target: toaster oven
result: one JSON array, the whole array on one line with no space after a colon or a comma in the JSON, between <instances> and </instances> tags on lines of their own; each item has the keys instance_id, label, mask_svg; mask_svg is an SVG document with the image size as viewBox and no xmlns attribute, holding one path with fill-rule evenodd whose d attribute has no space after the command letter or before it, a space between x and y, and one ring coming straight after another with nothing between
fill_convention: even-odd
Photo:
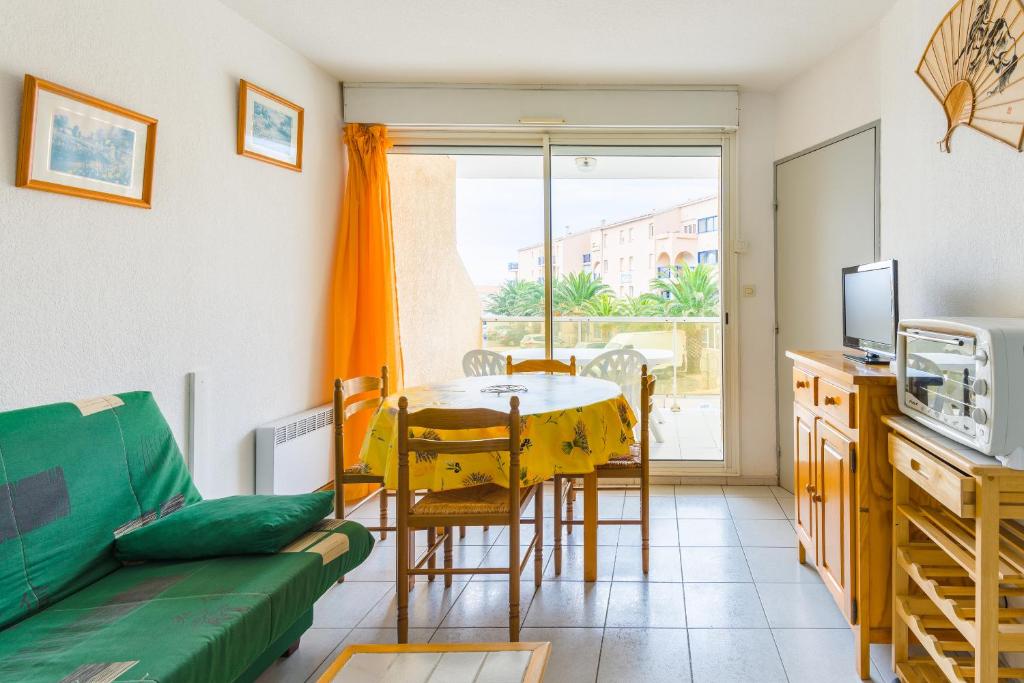
<instances>
[{"instance_id":1,"label":"toaster oven","mask_svg":"<svg viewBox=\"0 0 1024 683\"><path fill-rule=\"evenodd\" d=\"M1005 466L1024 470L1024 319L1008 318L934 318L901 320L898 327L897 348L898 403L902 412L936 431L977 451L999 459Z\"/></svg>"}]
</instances>

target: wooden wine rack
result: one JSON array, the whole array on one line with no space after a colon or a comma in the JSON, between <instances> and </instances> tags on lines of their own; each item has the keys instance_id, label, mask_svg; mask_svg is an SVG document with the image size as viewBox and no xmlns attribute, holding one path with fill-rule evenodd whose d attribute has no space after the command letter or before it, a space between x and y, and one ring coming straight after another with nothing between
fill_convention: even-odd
<instances>
[{"instance_id":1,"label":"wooden wine rack","mask_svg":"<svg viewBox=\"0 0 1024 683\"><path fill-rule=\"evenodd\" d=\"M904 683L967 682L991 683L1024 677L1024 669L1006 665L1006 655L1024 652L1024 525L1019 520L1024 519L1024 471L1009 469L922 426L907 417L883 417L889 431L889 454L893 469L893 668Z\"/></svg>"}]
</instances>

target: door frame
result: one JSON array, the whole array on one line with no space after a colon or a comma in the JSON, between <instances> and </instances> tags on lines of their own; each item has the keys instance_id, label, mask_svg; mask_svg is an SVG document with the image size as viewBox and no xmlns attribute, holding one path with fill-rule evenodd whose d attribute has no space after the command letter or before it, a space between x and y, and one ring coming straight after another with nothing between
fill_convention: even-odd
<instances>
[{"instance_id":1,"label":"door frame","mask_svg":"<svg viewBox=\"0 0 1024 683\"><path fill-rule=\"evenodd\" d=\"M781 449L782 437L778 416L782 407L779 400L780 383L787 373L780 373L778 353L779 325L779 239L778 212L778 172L781 165L807 155L818 151L872 129L875 131L874 150L874 259L880 260L881 233L880 216L880 186L881 162L880 153L881 131L881 120L877 119L868 123L847 131L807 148L777 160L773 164L773 255L774 289L773 293L775 329L773 337L773 350L774 398L776 419L775 430L776 434L777 482L780 487L786 488L781 479L783 454Z\"/></svg>"},{"instance_id":2,"label":"door frame","mask_svg":"<svg viewBox=\"0 0 1024 683\"><path fill-rule=\"evenodd\" d=\"M541 151L544 161L544 194L545 312L546 354L550 357L553 342L551 304L553 231L551 221L551 146L720 147L719 248L723 358L722 363L722 429L723 459L719 461L676 460L672 461L651 461L652 474L658 476L740 476L740 437L738 340L740 327L738 299L738 256L733 246L737 240L739 220L737 132L733 130L718 128L708 130L592 129L563 127L533 129L429 128L396 126L388 129L395 148L491 147L530 147Z\"/></svg>"}]
</instances>

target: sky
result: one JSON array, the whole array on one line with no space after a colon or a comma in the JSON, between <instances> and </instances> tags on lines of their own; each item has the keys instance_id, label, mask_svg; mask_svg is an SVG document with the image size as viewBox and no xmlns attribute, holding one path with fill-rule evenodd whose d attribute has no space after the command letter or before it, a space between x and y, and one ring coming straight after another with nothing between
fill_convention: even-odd
<instances>
[{"instance_id":1,"label":"sky","mask_svg":"<svg viewBox=\"0 0 1024 683\"><path fill-rule=\"evenodd\" d=\"M496 286L508 279L507 263L517 260L518 248L543 242L543 182L541 178L499 178L459 177L456 181L456 225L458 249L472 280L478 286ZM652 178L634 179L593 177L589 178L553 178L552 183L552 224L555 238L565 234L567 225L575 233L599 225L603 219L610 223L717 193L717 178Z\"/></svg>"}]
</instances>

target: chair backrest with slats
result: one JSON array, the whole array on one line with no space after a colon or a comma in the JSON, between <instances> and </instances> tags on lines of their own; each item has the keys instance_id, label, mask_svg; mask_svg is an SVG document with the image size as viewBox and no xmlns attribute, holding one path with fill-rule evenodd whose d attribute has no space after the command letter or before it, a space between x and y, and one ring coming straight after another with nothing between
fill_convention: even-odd
<instances>
[{"instance_id":1,"label":"chair backrest with slats","mask_svg":"<svg viewBox=\"0 0 1024 683\"><path fill-rule=\"evenodd\" d=\"M650 435L650 418L652 410L656 379L653 374L649 376L646 363L641 365L640 393L640 439L641 467L646 478L649 463Z\"/></svg>"},{"instance_id":2,"label":"chair backrest with slats","mask_svg":"<svg viewBox=\"0 0 1024 683\"><path fill-rule=\"evenodd\" d=\"M569 363L551 359L534 359L526 360L514 363L511 354L506 357L506 375L512 375L516 373L537 372L567 374L573 376L577 374L576 358L574 355L570 357Z\"/></svg>"},{"instance_id":3,"label":"chair backrest with slats","mask_svg":"<svg viewBox=\"0 0 1024 683\"><path fill-rule=\"evenodd\" d=\"M354 414L364 410L376 410L388 395L389 389L389 375L387 366L382 366L380 377L368 376L360 376L344 380L335 379L333 405L335 432L335 490L340 490L341 485L340 481L344 471L344 424ZM343 503L336 499L336 508ZM375 392L368 397L363 395Z\"/></svg>"},{"instance_id":4,"label":"chair backrest with slats","mask_svg":"<svg viewBox=\"0 0 1024 683\"><path fill-rule=\"evenodd\" d=\"M462 361L464 373L466 377L500 375L504 373L505 369L505 357L493 351L482 349L475 349L467 352L464 356Z\"/></svg>"},{"instance_id":5,"label":"chair backrest with slats","mask_svg":"<svg viewBox=\"0 0 1024 683\"><path fill-rule=\"evenodd\" d=\"M407 398L403 396L399 399L398 428L398 451L399 459L398 482L398 505L406 510L411 506L412 500L409 477L409 453L477 454L504 451L509 452L509 490L510 510L519 510L520 475L519 470L520 442L520 428L519 397L513 396L510 400L510 409L508 413L486 409L424 409L409 413ZM467 440L447 440L436 438L439 432L476 429L492 429L506 428L509 436ZM415 428L423 434L429 431L435 438L416 437L412 435Z\"/></svg>"},{"instance_id":6,"label":"chair backrest with slats","mask_svg":"<svg viewBox=\"0 0 1024 683\"><path fill-rule=\"evenodd\" d=\"M630 404L638 412L640 408L640 383L638 379L646 360L644 356L635 350L625 349L614 349L603 352L584 366L581 375L609 380L619 385Z\"/></svg>"}]
</instances>

